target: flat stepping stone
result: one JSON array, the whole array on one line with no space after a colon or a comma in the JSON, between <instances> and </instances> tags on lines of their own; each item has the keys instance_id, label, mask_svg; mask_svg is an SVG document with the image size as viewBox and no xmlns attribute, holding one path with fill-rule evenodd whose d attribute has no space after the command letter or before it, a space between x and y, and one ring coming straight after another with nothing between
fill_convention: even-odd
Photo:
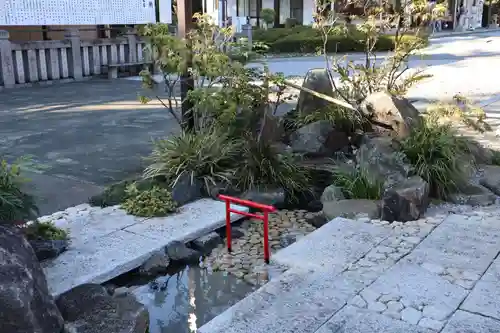
<instances>
[{"instance_id":1,"label":"flat stepping stone","mask_svg":"<svg viewBox=\"0 0 500 333\"><path fill-rule=\"evenodd\" d=\"M202 199L180 207L178 213L165 217L148 219L138 218L127 215L121 210L110 207L102 210L96 209L94 213L82 214L73 218L69 216L56 221L56 225L69 229L71 240L71 244L68 250L52 260L42 262L42 266L46 275L49 288L52 295L56 296L79 285L87 283L102 283L137 268L154 252L162 249L173 241L189 242L226 224L225 203L209 199ZM243 217L232 212L231 216L233 222ZM249 211L246 207L234 205L232 207L241 211ZM110 213L103 215L102 211Z\"/></svg>"},{"instance_id":2,"label":"flat stepping stone","mask_svg":"<svg viewBox=\"0 0 500 333\"><path fill-rule=\"evenodd\" d=\"M339 217L334 219L320 228L288 247L277 252L271 259L273 262L290 267L307 268L320 268L327 267L336 273L340 273L346 266L358 260L366 254L375 246L381 242L390 235L390 230L382 227L356 221Z\"/></svg>"},{"instance_id":3,"label":"flat stepping stone","mask_svg":"<svg viewBox=\"0 0 500 333\"><path fill-rule=\"evenodd\" d=\"M339 332L346 333L426 333L431 333L435 331L414 325L395 319L376 313L372 313L368 311L361 310L351 306L347 306L336 314L318 330L315 333L335 333Z\"/></svg>"},{"instance_id":4,"label":"flat stepping stone","mask_svg":"<svg viewBox=\"0 0 500 333\"><path fill-rule=\"evenodd\" d=\"M500 322L494 319L471 313L458 310L452 317L441 333L473 332L476 333L496 333L500 331Z\"/></svg>"},{"instance_id":5,"label":"flat stepping stone","mask_svg":"<svg viewBox=\"0 0 500 333\"><path fill-rule=\"evenodd\" d=\"M349 298L357 292L357 288L342 277L334 274L327 270L315 270L291 269L278 278L272 280L261 288L198 329L197 333L241 333L245 332L260 333L278 332L283 333L312 333L319 329L330 317L344 306Z\"/></svg>"}]
</instances>

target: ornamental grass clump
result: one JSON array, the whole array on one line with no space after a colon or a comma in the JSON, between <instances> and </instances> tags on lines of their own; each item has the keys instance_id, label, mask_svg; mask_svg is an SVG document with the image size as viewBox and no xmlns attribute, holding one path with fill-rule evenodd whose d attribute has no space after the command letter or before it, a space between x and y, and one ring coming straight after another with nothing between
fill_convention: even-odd
<instances>
[{"instance_id":1,"label":"ornamental grass clump","mask_svg":"<svg viewBox=\"0 0 500 333\"><path fill-rule=\"evenodd\" d=\"M432 197L443 199L449 194L458 191L468 180L471 170L475 164L474 158L470 152L468 146L467 139L458 135L456 131L452 128L451 124L441 124L437 121L432 119L426 119L422 125L413 129L407 138L401 141L401 150L407 157L410 163L414 166L416 174L429 183Z\"/></svg>"}]
</instances>

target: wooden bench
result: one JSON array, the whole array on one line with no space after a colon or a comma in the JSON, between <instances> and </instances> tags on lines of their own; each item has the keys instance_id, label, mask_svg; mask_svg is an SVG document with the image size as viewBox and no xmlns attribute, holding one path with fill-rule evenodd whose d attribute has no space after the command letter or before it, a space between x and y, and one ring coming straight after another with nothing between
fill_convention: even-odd
<instances>
[{"instance_id":1,"label":"wooden bench","mask_svg":"<svg viewBox=\"0 0 500 333\"><path fill-rule=\"evenodd\" d=\"M138 66L146 66L151 67L152 63L150 62L131 62L127 63L113 64L104 65L102 66L107 68L108 70L108 78L110 79L114 79L118 78L118 72L119 68L126 68Z\"/></svg>"}]
</instances>

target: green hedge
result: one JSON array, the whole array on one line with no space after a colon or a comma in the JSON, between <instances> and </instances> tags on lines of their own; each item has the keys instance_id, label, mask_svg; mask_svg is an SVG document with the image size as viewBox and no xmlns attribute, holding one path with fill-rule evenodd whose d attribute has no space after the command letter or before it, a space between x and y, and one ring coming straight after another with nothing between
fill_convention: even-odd
<instances>
[{"instance_id":1,"label":"green hedge","mask_svg":"<svg viewBox=\"0 0 500 333\"><path fill-rule=\"evenodd\" d=\"M254 31L253 40L257 42L262 42L268 45L270 53L313 53L323 49L323 40L319 31L307 26L297 26L292 28L277 28L266 30L258 30ZM362 52L365 48L362 34L356 33L350 36L335 34L330 35L327 44L327 52ZM379 36L379 38L375 47L375 51L388 51L394 49L394 36L386 35ZM404 36L409 39L418 38L414 36Z\"/></svg>"}]
</instances>

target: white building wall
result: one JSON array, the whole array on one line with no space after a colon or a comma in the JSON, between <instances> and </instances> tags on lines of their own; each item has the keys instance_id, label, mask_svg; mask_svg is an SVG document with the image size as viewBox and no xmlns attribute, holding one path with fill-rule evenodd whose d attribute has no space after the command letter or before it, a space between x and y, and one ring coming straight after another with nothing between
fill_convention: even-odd
<instances>
[{"instance_id":1,"label":"white building wall","mask_svg":"<svg viewBox=\"0 0 500 333\"><path fill-rule=\"evenodd\" d=\"M312 25L314 22L314 17L313 17L315 10L315 1L313 0L303 0L303 25Z\"/></svg>"}]
</instances>

